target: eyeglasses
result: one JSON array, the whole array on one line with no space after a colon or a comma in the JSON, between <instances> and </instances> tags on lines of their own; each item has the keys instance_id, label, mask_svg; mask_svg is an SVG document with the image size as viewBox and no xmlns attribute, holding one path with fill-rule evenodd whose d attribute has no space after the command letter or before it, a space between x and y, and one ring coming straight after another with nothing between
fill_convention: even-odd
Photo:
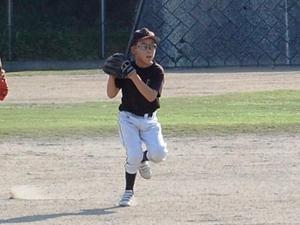
<instances>
[{"instance_id":1,"label":"eyeglasses","mask_svg":"<svg viewBox=\"0 0 300 225\"><path fill-rule=\"evenodd\" d=\"M138 47L138 48L144 51L151 50L153 50L157 48L157 45L155 44L140 44L136 46Z\"/></svg>"}]
</instances>

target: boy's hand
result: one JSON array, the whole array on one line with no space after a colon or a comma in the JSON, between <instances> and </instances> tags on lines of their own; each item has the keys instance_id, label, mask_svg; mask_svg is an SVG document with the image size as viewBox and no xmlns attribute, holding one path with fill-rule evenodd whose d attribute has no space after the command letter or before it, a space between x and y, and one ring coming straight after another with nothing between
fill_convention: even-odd
<instances>
[{"instance_id":1,"label":"boy's hand","mask_svg":"<svg viewBox=\"0 0 300 225\"><path fill-rule=\"evenodd\" d=\"M120 53L116 53L106 59L103 65L103 70L106 74L114 76L116 78L122 79L127 78L129 74L133 73L135 70L132 66L129 60L128 61L124 54Z\"/></svg>"},{"instance_id":2,"label":"boy's hand","mask_svg":"<svg viewBox=\"0 0 300 225\"><path fill-rule=\"evenodd\" d=\"M136 72L135 68L134 68L129 60L126 60L122 63L121 67L122 73L126 74L126 78L127 77L132 74L135 73L136 73Z\"/></svg>"}]
</instances>

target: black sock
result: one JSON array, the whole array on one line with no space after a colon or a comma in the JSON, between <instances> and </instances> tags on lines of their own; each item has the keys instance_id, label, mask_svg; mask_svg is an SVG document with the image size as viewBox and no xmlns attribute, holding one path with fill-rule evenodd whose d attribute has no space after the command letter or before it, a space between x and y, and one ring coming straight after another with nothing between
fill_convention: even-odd
<instances>
[{"instance_id":1,"label":"black sock","mask_svg":"<svg viewBox=\"0 0 300 225\"><path fill-rule=\"evenodd\" d=\"M142 162L146 161L150 161L149 160L147 157L147 151L148 153L147 149L145 152L144 150Z\"/></svg>"},{"instance_id":2,"label":"black sock","mask_svg":"<svg viewBox=\"0 0 300 225\"><path fill-rule=\"evenodd\" d=\"M136 172L135 174L130 174L126 172L125 175L126 182L126 186L125 190L133 190L136 176Z\"/></svg>"}]
</instances>

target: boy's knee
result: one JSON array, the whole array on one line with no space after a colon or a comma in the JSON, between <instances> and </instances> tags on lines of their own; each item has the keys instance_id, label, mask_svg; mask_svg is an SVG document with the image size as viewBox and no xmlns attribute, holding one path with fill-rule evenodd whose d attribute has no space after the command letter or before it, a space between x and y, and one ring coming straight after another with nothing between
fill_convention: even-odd
<instances>
[{"instance_id":1,"label":"boy's knee","mask_svg":"<svg viewBox=\"0 0 300 225\"><path fill-rule=\"evenodd\" d=\"M165 160L167 156L167 152L168 152L166 147L164 146L163 146L159 148L154 151L148 152L148 156L149 160L155 163L157 163L161 162Z\"/></svg>"}]
</instances>

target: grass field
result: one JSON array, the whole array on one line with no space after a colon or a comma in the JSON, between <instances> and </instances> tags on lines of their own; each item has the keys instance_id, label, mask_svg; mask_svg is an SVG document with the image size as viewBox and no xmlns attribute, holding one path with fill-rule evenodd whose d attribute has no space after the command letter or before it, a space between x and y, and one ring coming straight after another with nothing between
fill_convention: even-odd
<instances>
[{"instance_id":1,"label":"grass field","mask_svg":"<svg viewBox=\"0 0 300 225\"><path fill-rule=\"evenodd\" d=\"M162 99L161 103L162 107L159 111L159 118L165 133L170 134L182 134L217 133L248 132L273 131L277 132L284 131L300 131L300 91L279 91L259 92L227 94L216 96L201 97L169 98ZM9 104L0 106L0 137L19 135L24 136L44 136L81 134L108 134L112 132L117 132L117 102L97 102L95 103L50 105L44 104L40 105L34 104Z\"/></svg>"}]
</instances>

